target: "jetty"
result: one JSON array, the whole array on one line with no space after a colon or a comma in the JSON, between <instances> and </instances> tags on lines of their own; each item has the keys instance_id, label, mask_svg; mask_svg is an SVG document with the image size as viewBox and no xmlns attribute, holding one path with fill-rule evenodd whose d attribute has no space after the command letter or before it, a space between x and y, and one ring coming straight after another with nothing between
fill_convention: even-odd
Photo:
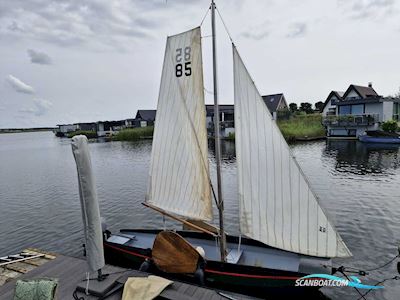
<instances>
[{"instance_id":1,"label":"jetty","mask_svg":"<svg viewBox=\"0 0 400 300\"><path fill-rule=\"evenodd\" d=\"M73 299L73 294L78 285L82 285L87 267L86 261L82 259L42 251L35 249L26 249L21 254L4 257L0 257L0 300L9 300L13 298L16 281L21 278L25 280L43 278L53 278L58 280L58 285L56 293L56 299ZM182 300L207 299L217 300L221 299L247 300L255 298L233 293L205 288L198 286L177 281L174 281L173 284L166 288L156 299L171 299ZM121 299L123 289L123 285L129 277L146 277L150 274L134 270L131 270L110 265L106 265L102 272L115 277L116 285L122 287L104 299L111 300ZM99 299L98 297L92 296L88 296L80 292L76 295L85 299ZM89 284L101 284L93 281Z\"/></svg>"}]
</instances>

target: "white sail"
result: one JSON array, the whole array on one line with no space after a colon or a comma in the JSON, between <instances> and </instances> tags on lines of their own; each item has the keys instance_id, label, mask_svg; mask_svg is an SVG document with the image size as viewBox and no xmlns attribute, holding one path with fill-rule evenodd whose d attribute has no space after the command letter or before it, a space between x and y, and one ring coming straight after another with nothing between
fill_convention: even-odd
<instances>
[{"instance_id":1,"label":"white sail","mask_svg":"<svg viewBox=\"0 0 400 300\"><path fill-rule=\"evenodd\" d=\"M153 141L149 181L146 203L156 206L168 212L193 219L208 221L212 219L212 204L209 177L207 137L204 98L202 65L201 36L200 27L168 38L166 48L159 95Z\"/></svg>"},{"instance_id":2,"label":"white sail","mask_svg":"<svg viewBox=\"0 0 400 300\"><path fill-rule=\"evenodd\" d=\"M323 257L349 257L351 253L328 219L318 203L317 199L291 152L279 129L273 120L270 113L233 44L234 76L235 126L236 152L238 169L238 178L240 209L240 230L245 235L274 247L302 254Z\"/></svg>"}]
</instances>

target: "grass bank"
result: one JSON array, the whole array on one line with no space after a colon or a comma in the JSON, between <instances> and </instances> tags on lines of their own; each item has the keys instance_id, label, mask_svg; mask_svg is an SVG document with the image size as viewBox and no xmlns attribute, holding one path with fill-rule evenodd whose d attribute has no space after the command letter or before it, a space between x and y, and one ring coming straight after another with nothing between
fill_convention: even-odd
<instances>
[{"instance_id":1,"label":"grass bank","mask_svg":"<svg viewBox=\"0 0 400 300\"><path fill-rule=\"evenodd\" d=\"M97 138L97 133L94 131L76 131L68 133L68 138L71 138L77 135L85 135L88 139Z\"/></svg>"},{"instance_id":2,"label":"grass bank","mask_svg":"<svg viewBox=\"0 0 400 300\"><path fill-rule=\"evenodd\" d=\"M147 138L151 138L153 135L154 127L150 126L148 127L130 128L119 131L116 135L112 137L112 140L117 141L135 141L141 139Z\"/></svg>"},{"instance_id":3,"label":"grass bank","mask_svg":"<svg viewBox=\"0 0 400 300\"><path fill-rule=\"evenodd\" d=\"M295 115L291 117L287 120L282 120L277 122L278 125L283 135L287 141L304 140L316 138L325 136L325 128L321 125L322 118L320 114L311 114L307 115ZM112 140L117 141L134 141L146 138L151 138L153 135L154 127L145 127L141 128L130 128L119 131L116 135L112 137ZM232 132L226 139L231 140L235 140L235 136Z\"/></svg>"},{"instance_id":4,"label":"grass bank","mask_svg":"<svg viewBox=\"0 0 400 300\"><path fill-rule=\"evenodd\" d=\"M283 135L287 141L294 141L300 139L310 139L325 136L325 129L322 124L322 116L319 114L311 114L307 115L296 115L287 120L282 120L277 122L280 129Z\"/></svg>"}]
</instances>

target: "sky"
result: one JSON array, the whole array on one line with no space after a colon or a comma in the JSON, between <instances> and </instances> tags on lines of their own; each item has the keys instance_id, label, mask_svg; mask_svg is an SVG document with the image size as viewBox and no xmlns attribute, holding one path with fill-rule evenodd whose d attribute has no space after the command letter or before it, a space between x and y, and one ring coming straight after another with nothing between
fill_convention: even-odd
<instances>
[{"instance_id":1,"label":"sky","mask_svg":"<svg viewBox=\"0 0 400 300\"><path fill-rule=\"evenodd\" d=\"M91 0L86 1L46 0L0 0L0 128L53 126L57 124L133 118L138 109L156 109L166 37L199 26L209 7L209 0ZM331 90L343 91L351 84L367 85L370 81L378 93L385 96L397 94L400 84L400 0L216 0L217 7L240 54L261 94L284 93L288 102L311 102L324 101ZM219 16L217 20L218 78L220 103L233 103L232 51L230 41ZM206 103L212 103L212 64L209 13L202 24L202 37Z\"/></svg>"}]
</instances>

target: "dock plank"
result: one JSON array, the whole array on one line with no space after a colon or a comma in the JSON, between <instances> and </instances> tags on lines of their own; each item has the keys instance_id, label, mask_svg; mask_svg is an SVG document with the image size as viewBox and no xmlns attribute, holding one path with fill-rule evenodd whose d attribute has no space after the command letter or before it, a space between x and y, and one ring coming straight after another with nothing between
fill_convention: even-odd
<instances>
[{"instance_id":1,"label":"dock plank","mask_svg":"<svg viewBox=\"0 0 400 300\"><path fill-rule=\"evenodd\" d=\"M85 273L87 269L87 265L85 261L81 259L58 255L55 259L49 260L45 263L19 276L18 279L49 278L57 278L59 282L57 290L57 299L72 299L72 295L76 287L85 277ZM172 285L163 291L158 299L188 300L201 299L211 299L220 300L227 299L217 293L217 291L176 281ZM133 270L124 269L119 267L111 266L104 267L104 273L108 273L119 272L121 277L118 281L124 282L128 276L147 276L148 274ZM17 278L11 279L1 287L0 285L0 300L9 300L13 298L15 283ZM122 294L121 290L106 299L111 300L121 299ZM251 299L247 297L241 295L235 294L235 300ZM86 300L97 299L96 297L84 296ZM83 294L78 294L82 296Z\"/></svg>"},{"instance_id":2,"label":"dock plank","mask_svg":"<svg viewBox=\"0 0 400 300\"><path fill-rule=\"evenodd\" d=\"M16 262L5 266L5 268L16 272L23 273L23 274L28 272L31 271L37 267L37 266L23 262Z\"/></svg>"}]
</instances>

